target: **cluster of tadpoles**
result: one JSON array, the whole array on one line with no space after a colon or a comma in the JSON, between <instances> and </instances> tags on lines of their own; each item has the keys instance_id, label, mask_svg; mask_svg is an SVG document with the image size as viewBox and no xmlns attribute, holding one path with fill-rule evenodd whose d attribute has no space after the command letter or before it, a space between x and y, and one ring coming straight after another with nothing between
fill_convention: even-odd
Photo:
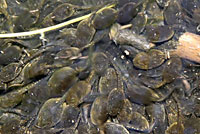
<instances>
[{"instance_id":1,"label":"cluster of tadpoles","mask_svg":"<svg viewBox=\"0 0 200 134\"><path fill-rule=\"evenodd\" d=\"M195 34L187 32L185 33L179 37L179 39L178 44L176 49L168 51L167 54L167 58L169 58L172 56L176 56L187 59L193 61L197 63L200 63L200 35ZM93 14L91 13L86 15L67 21L56 25L32 31L15 33L10 33L0 34L0 38L13 38L26 37L30 37L36 35L41 35L40 38L41 40L45 40L45 33L56 30L60 29L66 26L80 21L88 18ZM105 8L109 7L113 7L116 5L114 4L106 7ZM102 10L101 8L100 10Z\"/></svg>"}]
</instances>

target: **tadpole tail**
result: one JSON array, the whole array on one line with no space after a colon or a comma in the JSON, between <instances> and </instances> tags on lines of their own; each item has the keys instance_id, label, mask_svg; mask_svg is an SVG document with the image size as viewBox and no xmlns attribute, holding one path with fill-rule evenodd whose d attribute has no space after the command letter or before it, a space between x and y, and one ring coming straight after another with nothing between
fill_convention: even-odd
<instances>
[{"instance_id":1,"label":"tadpole tail","mask_svg":"<svg viewBox=\"0 0 200 134\"><path fill-rule=\"evenodd\" d=\"M163 96L158 100L155 102L162 102L168 98L174 91L176 89L171 89L167 94Z\"/></svg>"}]
</instances>

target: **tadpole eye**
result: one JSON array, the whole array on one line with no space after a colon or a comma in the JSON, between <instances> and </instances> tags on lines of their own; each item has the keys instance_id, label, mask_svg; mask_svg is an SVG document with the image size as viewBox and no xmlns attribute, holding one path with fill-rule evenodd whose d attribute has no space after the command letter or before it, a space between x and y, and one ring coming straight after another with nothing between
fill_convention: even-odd
<instances>
[{"instance_id":1,"label":"tadpole eye","mask_svg":"<svg viewBox=\"0 0 200 134\"><path fill-rule=\"evenodd\" d=\"M20 3L24 3L28 0L16 0L16 2Z\"/></svg>"},{"instance_id":2,"label":"tadpole eye","mask_svg":"<svg viewBox=\"0 0 200 134\"><path fill-rule=\"evenodd\" d=\"M5 15L4 14L0 12L0 19L3 18L5 18Z\"/></svg>"}]
</instances>

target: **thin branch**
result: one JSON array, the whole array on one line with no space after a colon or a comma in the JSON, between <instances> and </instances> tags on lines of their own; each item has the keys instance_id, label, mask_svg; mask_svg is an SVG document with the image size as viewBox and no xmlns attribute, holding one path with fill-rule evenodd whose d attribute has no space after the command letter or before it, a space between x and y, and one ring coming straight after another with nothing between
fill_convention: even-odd
<instances>
[{"instance_id":1,"label":"thin branch","mask_svg":"<svg viewBox=\"0 0 200 134\"><path fill-rule=\"evenodd\" d=\"M46 32L47 32L59 29L66 26L80 21L88 18L93 14L91 13L86 15L70 20L65 22L52 26L45 28L40 29L32 31L25 32L13 33L0 34L0 38L10 38L19 37L23 37L35 35L39 34L42 35ZM106 8L111 8L115 6L115 4L111 4L113 5L109 5L105 7L104 7L98 11L96 12L99 12Z\"/></svg>"},{"instance_id":2,"label":"thin branch","mask_svg":"<svg viewBox=\"0 0 200 134\"><path fill-rule=\"evenodd\" d=\"M52 26L45 28L44 28L37 30L25 32L14 33L0 34L0 38L6 38L21 37L30 36L40 34L44 34L42 33L48 32L50 31L59 29L66 26L80 21L89 17L92 13L86 15L70 20L65 22Z\"/></svg>"}]
</instances>

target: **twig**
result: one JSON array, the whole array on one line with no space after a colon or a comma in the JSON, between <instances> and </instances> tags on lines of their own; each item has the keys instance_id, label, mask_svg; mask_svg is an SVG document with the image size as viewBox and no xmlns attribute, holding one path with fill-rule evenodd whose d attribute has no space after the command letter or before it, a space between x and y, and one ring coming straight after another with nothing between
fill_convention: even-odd
<instances>
[{"instance_id":1,"label":"twig","mask_svg":"<svg viewBox=\"0 0 200 134\"><path fill-rule=\"evenodd\" d=\"M25 32L13 33L0 34L0 38L10 38L19 37L23 37L35 35L40 34L42 37L44 34L44 33L55 30L59 29L66 26L80 21L86 19L90 17L93 13L91 13L86 15L70 20L65 22L52 26L45 28L40 29L32 31ZM111 8L115 6L115 4L111 4L113 5L109 5L105 7L102 7L104 8L98 10L97 12L99 12L105 8Z\"/></svg>"},{"instance_id":2,"label":"twig","mask_svg":"<svg viewBox=\"0 0 200 134\"><path fill-rule=\"evenodd\" d=\"M14 33L0 34L0 38L8 38L21 37L30 36L39 34L41 35L45 33L46 32L47 32L58 29L71 24L78 22L89 17L92 13L86 15L70 20L65 22L52 26L45 28L44 28L37 30L25 32Z\"/></svg>"}]
</instances>

